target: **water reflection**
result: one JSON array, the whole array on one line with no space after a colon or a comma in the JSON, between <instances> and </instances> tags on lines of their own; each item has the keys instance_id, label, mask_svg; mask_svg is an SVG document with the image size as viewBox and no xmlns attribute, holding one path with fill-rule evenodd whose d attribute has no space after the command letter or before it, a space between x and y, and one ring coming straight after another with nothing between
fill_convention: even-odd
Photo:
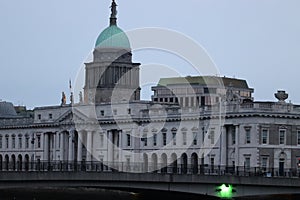
<instances>
[{"instance_id":1,"label":"water reflection","mask_svg":"<svg viewBox=\"0 0 300 200\"><path fill-rule=\"evenodd\" d=\"M0 190L0 199L3 200L97 200L101 199L110 200L146 200L161 199L184 200L194 200L205 199L203 200L217 199L211 197L187 194L174 193L162 192L151 192L147 191L139 192L127 192L121 191L100 189L90 188L60 188L62 189L54 188L48 188L44 189L36 188L31 189L10 189Z\"/></svg>"},{"instance_id":2,"label":"water reflection","mask_svg":"<svg viewBox=\"0 0 300 200\"><path fill-rule=\"evenodd\" d=\"M214 200L220 198L211 197L203 195L197 195L169 192L146 191L130 192L120 191L114 190L110 190L95 188L42 188L44 189L39 188L25 189L20 188L18 189L0 189L0 200L98 200L102 199L107 200L151 200L160 199L183 200ZM300 199L300 195L278 195L274 196L255 197L243 198L233 198L239 200L296 200Z\"/></svg>"}]
</instances>

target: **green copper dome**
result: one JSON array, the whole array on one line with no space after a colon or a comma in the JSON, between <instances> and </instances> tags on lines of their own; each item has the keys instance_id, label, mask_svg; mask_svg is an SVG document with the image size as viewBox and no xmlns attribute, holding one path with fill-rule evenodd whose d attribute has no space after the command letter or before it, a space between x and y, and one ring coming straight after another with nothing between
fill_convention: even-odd
<instances>
[{"instance_id":1,"label":"green copper dome","mask_svg":"<svg viewBox=\"0 0 300 200\"><path fill-rule=\"evenodd\" d=\"M130 43L128 38L124 31L121 29L116 25L111 25L103 31L99 36L96 42L96 43L95 47L112 48L121 48L130 49Z\"/></svg>"}]
</instances>

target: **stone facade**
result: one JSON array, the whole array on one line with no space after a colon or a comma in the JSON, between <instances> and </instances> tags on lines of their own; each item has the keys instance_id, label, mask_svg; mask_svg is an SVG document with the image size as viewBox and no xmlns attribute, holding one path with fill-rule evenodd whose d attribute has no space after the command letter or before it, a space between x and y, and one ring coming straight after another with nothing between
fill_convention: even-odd
<instances>
[{"instance_id":1,"label":"stone facade","mask_svg":"<svg viewBox=\"0 0 300 200\"><path fill-rule=\"evenodd\" d=\"M297 171L300 158L300 106L285 102L287 95L283 90L277 93L278 102L257 102L252 98L253 89L248 87L247 81L233 78L208 76L164 78L152 89L154 93L151 101L140 101L139 72L140 63L133 63L131 50L115 46L111 48L100 44L95 47L93 61L86 64L86 77L84 89L84 100L79 103L66 104L64 99L62 105L47 107L37 107L32 112L17 114L12 108L12 104L0 102L0 170L7 169L28 169L30 163L39 162L90 163L96 161L113 168L118 168L122 165L122 170L129 171L155 171L171 165L176 170L180 169L185 172L189 169L199 170L198 166L205 167L209 166L212 172L218 167L235 169L237 167L248 169L255 167L266 171L270 168L276 168L279 174L285 173L287 169ZM141 164L143 169L133 167L137 164ZM121 44L120 37L115 45ZM123 165L129 166L124 169ZM125 37L124 32L121 39Z\"/></svg>"}]
</instances>

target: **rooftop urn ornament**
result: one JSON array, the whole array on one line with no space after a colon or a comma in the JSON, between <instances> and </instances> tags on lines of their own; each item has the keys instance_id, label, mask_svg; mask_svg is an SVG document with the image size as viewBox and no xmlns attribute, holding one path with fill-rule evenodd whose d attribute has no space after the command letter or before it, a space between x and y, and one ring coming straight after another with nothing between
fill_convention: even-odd
<instances>
[{"instance_id":1,"label":"rooftop urn ornament","mask_svg":"<svg viewBox=\"0 0 300 200\"><path fill-rule=\"evenodd\" d=\"M287 98L288 98L288 94L284 91L282 90L278 90L277 93L274 94L275 96L278 100L280 102L284 103Z\"/></svg>"}]
</instances>

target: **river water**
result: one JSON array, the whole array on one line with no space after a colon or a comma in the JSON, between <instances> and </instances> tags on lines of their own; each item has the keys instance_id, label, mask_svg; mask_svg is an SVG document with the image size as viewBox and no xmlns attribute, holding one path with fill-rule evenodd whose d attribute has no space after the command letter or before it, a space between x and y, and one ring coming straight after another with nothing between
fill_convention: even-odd
<instances>
[{"instance_id":1,"label":"river water","mask_svg":"<svg viewBox=\"0 0 300 200\"><path fill-rule=\"evenodd\" d=\"M142 191L134 193L132 192L117 191L113 190L108 190L93 188L69 188L65 189L59 188L50 188L36 189L4 189L0 190L0 200L154 200L158 199L167 200L169 199L174 200L209 200L220 199L218 198L201 195L195 195L178 193L170 192L158 192ZM300 199L300 196L292 195L287 195L283 196L260 197L244 198L235 198L241 200L269 200L273 199L284 200L296 200Z\"/></svg>"}]
</instances>

